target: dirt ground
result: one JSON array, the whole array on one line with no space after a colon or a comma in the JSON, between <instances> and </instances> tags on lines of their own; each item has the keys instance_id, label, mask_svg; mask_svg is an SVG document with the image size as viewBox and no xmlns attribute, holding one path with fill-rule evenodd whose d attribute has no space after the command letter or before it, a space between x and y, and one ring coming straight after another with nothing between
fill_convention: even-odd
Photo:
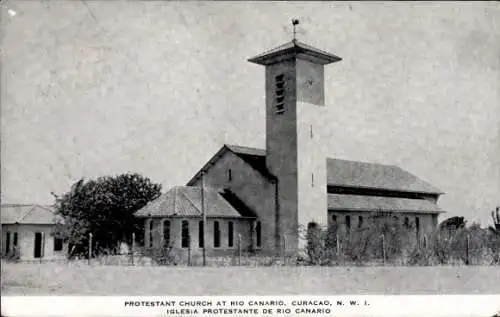
<instances>
[{"instance_id":1,"label":"dirt ground","mask_svg":"<svg viewBox=\"0 0 500 317\"><path fill-rule=\"evenodd\" d=\"M211 267L105 266L98 265L94 266L67 264L18 264L2 263L1 276L1 290L3 295L187 295L297 295L301 294L316 295L355 294L435 294L439 293L458 294L500 294L500 267L483 266L465 267L461 266L453 267L231 267L217 268Z\"/></svg>"}]
</instances>

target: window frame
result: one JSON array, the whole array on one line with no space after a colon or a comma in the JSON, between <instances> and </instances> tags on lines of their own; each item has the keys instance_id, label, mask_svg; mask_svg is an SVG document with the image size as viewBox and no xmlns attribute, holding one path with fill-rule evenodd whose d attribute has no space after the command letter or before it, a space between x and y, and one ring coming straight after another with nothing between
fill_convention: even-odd
<instances>
[{"instance_id":1,"label":"window frame","mask_svg":"<svg viewBox=\"0 0 500 317\"><path fill-rule=\"evenodd\" d=\"M256 248L261 248L262 246L262 225L260 220L259 219L256 223L255 227L256 241Z\"/></svg>"},{"instance_id":2,"label":"window frame","mask_svg":"<svg viewBox=\"0 0 500 317\"><path fill-rule=\"evenodd\" d=\"M234 222L230 220L229 222L228 220L228 247L232 248L233 246L234 248Z\"/></svg>"},{"instance_id":3,"label":"window frame","mask_svg":"<svg viewBox=\"0 0 500 317\"><path fill-rule=\"evenodd\" d=\"M213 223L213 247L216 248L220 248L222 244L221 243L221 235L220 224L218 220L215 220Z\"/></svg>"},{"instance_id":4,"label":"window frame","mask_svg":"<svg viewBox=\"0 0 500 317\"><path fill-rule=\"evenodd\" d=\"M148 246L149 248L153 248L154 244L153 243L153 235L154 227L153 218L151 218L149 222L149 242Z\"/></svg>"},{"instance_id":5,"label":"window frame","mask_svg":"<svg viewBox=\"0 0 500 317\"><path fill-rule=\"evenodd\" d=\"M346 230L349 234L351 231L351 224L352 226L351 219L351 215L345 215L345 220Z\"/></svg>"},{"instance_id":6,"label":"window frame","mask_svg":"<svg viewBox=\"0 0 500 317\"><path fill-rule=\"evenodd\" d=\"M191 240L190 234L189 221L187 220L182 220L181 223L181 248L186 249L190 248L190 244Z\"/></svg>"},{"instance_id":7,"label":"window frame","mask_svg":"<svg viewBox=\"0 0 500 317\"><path fill-rule=\"evenodd\" d=\"M54 237L53 240L53 251L56 252L62 252L64 248L63 239L58 237ZM60 245L59 245L58 243L60 243ZM60 246L60 248L58 247Z\"/></svg>"},{"instance_id":8,"label":"window frame","mask_svg":"<svg viewBox=\"0 0 500 317\"><path fill-rule=\"evenodd\" d=\"M163 246L166 247L170 246L171 240L171 221L168 219L164 219L162 223L163 225ZM165 229L168 228L168 230Z\"/></svg>"}]
</instances>

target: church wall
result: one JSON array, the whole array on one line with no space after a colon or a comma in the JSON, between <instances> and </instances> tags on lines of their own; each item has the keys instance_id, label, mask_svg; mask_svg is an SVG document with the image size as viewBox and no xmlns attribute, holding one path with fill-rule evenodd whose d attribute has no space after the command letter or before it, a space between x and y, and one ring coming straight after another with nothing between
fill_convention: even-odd
<instances>
[{"instance_id":1,"label":"church wall","mask_svg":"<svg viewBox=\"0 0 500 317\"><path fill-rule=\"evenodd\" d=\"M203 250L199 243L199 224L202 219L201 217L170 217L168 218L152 218L145 220L146 228L146 248L148 248L149 234L149 223L153 220L153 248L161 248L165 242L163 234L165 220L170 221L170 242L171 252L184 261L186 260L190 251L192 258L201 257ZM254 235L251 231L253 220L240 218L208 218L206 223L205 238L205 243L207 255L225 255L236 254L238 249L238 241L240 241L240 247L243 253L248 251L253 244ZM189 226L190 246L189 248L182 246L182 225L183 221L188 221ZM220 232L220 247L214 248L214 223L216 220L219 224ZM234 227L233 242L232 246L229 245L229 222L233 222Z\"/></svg>"},{"instance_id":2,"label":"church wall","mask_svg":"<svg viewBox=\"0 0 500 317\"><path fill-rule=\"evenodd\" d=\"M266 252L274 250L275 246L275 186L259 172L255 170L239 157L232 152L228 151L207 170L204 177L205 186L209 186L223 188L228 188L252 210L257 214L261 222L262 228L262 250ZM201 186L201 182L199 178L194 182L194 186ZM231 171L231 181L229 178L229 168Z\"/></svg>"},{"instance_id":3,"label":"church wall","mask_svg":"<svg viewBox=\"0 0 500 317\"><path fill-rule=\"evenodd\" d=\"M416 219L418 216L420 225L419 236L420 242L423 243L425 237L429 238L435 232L437 224L437 214L406 212L395 213L399 218L402 224L407 216L411 230L414 234L412 238L414 242L416 242L417 234L415 226L416 226ZM363 217L363 226L370 226L373 222L373 220L369 218L372 216L372 212L364 211L328 211L328 226L332 225L334 216L336 216L337 227L345 233L347 230L347 221L346 216L350 216L350 226L352 231L355 231L359 225L359 216Z\"/></svg>"},{"instance_id":4,"label":"church wall","mask_svg":"<svg viewBox=\"0 0 500 317\"><path fill-rule=\"evenodd\" d=\"M321 119L324 115L327 108L312 104L301 102L297 102L297 126L298 170L298 221L302 228L307 228L308 222L314 222L320 225L327 225L327 176L326 157L323 138ZM304 247L306 242L303 238L299 242L299 248Z\"/></svg>"}]
</instances>

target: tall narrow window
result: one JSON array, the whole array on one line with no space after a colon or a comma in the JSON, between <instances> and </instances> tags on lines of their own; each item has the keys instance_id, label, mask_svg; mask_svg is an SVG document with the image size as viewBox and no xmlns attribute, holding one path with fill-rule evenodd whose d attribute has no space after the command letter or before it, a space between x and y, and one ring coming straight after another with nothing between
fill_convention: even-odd
<instances>
[{"instance_id":1,"label":"tall narrow window","mask_svg":"<svg viewBox=\"0 0 500 317\"><path fill-rule=\"evenodd\" d=\"M218 221L214 221L214 232L213 230L214 247L216 248L220 247L220 228L219 223Z\"/></svg>"},{"instance_id":2,"label":"tall narrow window","mask_svg":"<svg viewBox=\"0 0 500 317\"><path fill-rule=\"evenodd\" d=\"M312 140L313 136L313 127L314 126L310 125L310 137Z\"/></svg>"},{"instance_id":3,"label":"tall narrow window","mask_svg":"<svg viewBox=\"0 0 500 317\"><path fill-rule=\"evenodd\" d=\"M358 228L362 228L364 219L363 220L363 216L359 216L358 219Z\"/></svg>"},{"instance_id":4,"label":"tall narrow window","mask_svg":"<svg viewBox=\"0 0 500 317\"><path fill-rule=\"evenodd\" d=\"M257 221L255 229L256 233L256 245L257 247L261 247L261 236L262 232L261 223L260 221Z\"/></svg>"},{"instance_id":5,"label":"tall narrow window","mask_svg":"<svg viewBox=\"0 0 500 317\"><path fill-rule=\"evenodd\" d=\"M232 171L230 168L228 171L228 181L232 181Z\"/></svg>"},{"instance_id":6,"label":"tall narrow window","mask_svg":"<svg viewBox=\"0 0 500 317\"><path fill-rule=\"evenodd\" d=\"M350 232L351 228L351 217L348 215L346 216L345 217L346 228L347 232Z\"/></svg>"},{"instance_id":7,"label":"tall narrow window","mask_svg":"<svg viewBox=\"0 0 500 317\"><path fill-rule=\"evenodd\" d=\"M229 221L228 224L228 247L233 247L234 243L234 223L231 221Z\"/></svg>"},{"instance_id":8,"label":"tall narrow window","mask_svg":"<svg viewBox=\"0 0 500 317\"><path fill-rule=\"evenodd\" d=\"M164 247L169 247L170 245L170 240L171 222L168 220L164 220L163 225L163 243Z\"/></svg>"},{"instance_id":9,"label":"tall narrow window","mask_svg":"<svg viewBox=\"0 0 500 317\"><path fill-rule=\"evenodd\" d=\"M11 234L10 232L6 232L6 245L5 252L6 254L10 252L10 244Z\"/></svg>"},{"instance_id":10,"label":"tall narrow window","mask_svg":"<svg viewBox=\"0 0 500 317\"><path fill-rule=\"evenodd\" d=\"M276 88L275 92L276 96L276 113L283 113L284 111L285 88L284 74L281 74L275 77L275 84Z\"/></svg>"},{"instance_id":11,"label":"tall narrow window","mask_svg":"<svg viewBox=\"0 0 500 317\"><path fill-rule=\"evenodd\" d=\"M63 249L63 241L62 239L58 237L54 237L53 246L54 244L54 251L59 252L57 251L62 251Z\"/></svg>"},{"instance_id":12,"label":"tall narrow window","mask_svg":"<svg viewBox=\"0 0 500 317\"><path fill-rule=\"evenodd\" d=\"M199 221L199 229L198 234L199 232L198 240L198 244L199 248L204 248L204 221Z\"/></svg>"},{"instance_id":13,"label":"tall narrow window","mask_svg":"<svg viewBox=\"0 0 500 317\"><path fill-rule=\"evenodd\" d=\"M34 243L34 258L42 258L43 256L43 233L41 232L35 232Z\"/></svg>"},{"instance_id":14,"label":"tall narrow window","mask_svg":"<svg viewBox=\"0 0 500 317\"><path fill-rule=\"evenodd\" d=\"M149 247L152 248L153 246L153 232L154 228L153 219L150 219L149 226Z\"/></svg>"},{"instance_id":15,"label":"tall narrow window","mask_svg":"<svg viewBox=\"0 0 500 317\"><path fill-rule=\"evenodd\" d=\"M336 225L337 221L337 216L335 215L333 215L331 216L332 224Z\"/></svg>"},{"instance_id":16,"label":"tall narrow window","mask_svg":"<svg viewBox=\"0 0 500 317\"><path fill-rule=\"evenodd\" d=\"M13 234L13 249L17 248L18 244L18 234L19 233L15 232Z\"/></svg>"},{"instance_id":17,"label":"tall narrow window","mask_svg":"<svg viewBox=\"0 0 500 317\"><path fill-rule=\"evenodd\" d=\"M182 248L188 248L190 244L190 240L189 223L187 220L183 220L181 224L181 244Z\"/></svg>"},{"instance_id":18,"label":"tall narrow window","mask_svg":"<svg viewBox=\"0 0 500 317\"><path fill-rule=\"evenodd\" d=\"M420 221L419 217L416 217L415 220L416 231L417 239L421 238L420 237Z\"/></svg>"},{"instance_id":19,"label":"tall narrow window","mask_svg":"<svg viewBox=\"0 0 500 317\"><path fill-rule=\"evenodd\" d=\"M314 187L314 173L312 173L311 176L311 186Z\"/></svg>"}]
</instances>

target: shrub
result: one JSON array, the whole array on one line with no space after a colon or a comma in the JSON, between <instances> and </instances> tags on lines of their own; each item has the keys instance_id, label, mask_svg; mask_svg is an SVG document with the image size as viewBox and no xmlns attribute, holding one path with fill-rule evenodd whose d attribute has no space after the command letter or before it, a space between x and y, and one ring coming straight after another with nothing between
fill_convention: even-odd
<instances>
[{"instance_id":1,"label":"shrub","mask_svg":"<svg viewBox=\"0 0 500 317\"><path fill-rule=\"evenodd\" d=\"M397 218L379 214L374 216L368 226L353 229L349 232L334 225L327 228L314 227L307 231L307 265L333 265L345 262L359 264L382 262L407 265L443 265L458 264L473 265L500 264L500 236L490 230L481 228L478 224L473 224L469 227L459 226L452 228L444 227L418 240L413 227L402 224Z\"/></svg>"}]
</instances>

